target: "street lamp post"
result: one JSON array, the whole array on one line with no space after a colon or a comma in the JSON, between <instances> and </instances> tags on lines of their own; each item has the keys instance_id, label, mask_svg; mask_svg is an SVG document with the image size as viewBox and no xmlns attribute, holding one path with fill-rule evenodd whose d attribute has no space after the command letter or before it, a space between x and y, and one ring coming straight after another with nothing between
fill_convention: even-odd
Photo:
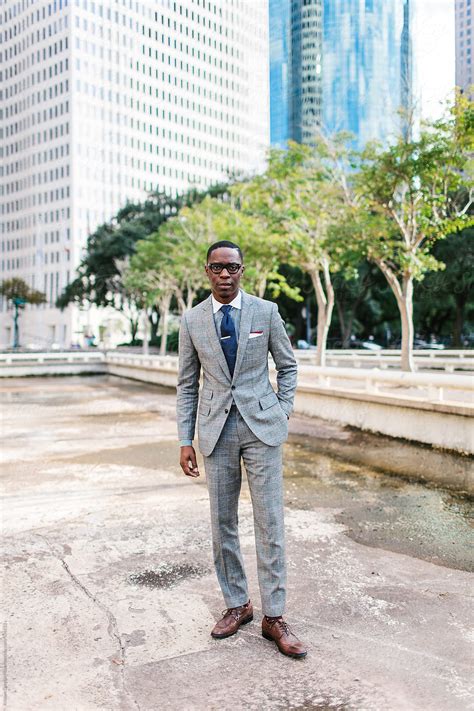
<instances>
[{"instance_id":1,"label":"street lamp post","mask_svg":"<svg viewBox=\"0 0 474 711\"><path fill-rule=\"evenodd\" d=\"M19 343L19 329L18 324L19 310L26 302L25 298L18 297L13 297L12 302L14 306L14 329L13 348L18 348L20 344Z\"/></svg>"}]
</instances>

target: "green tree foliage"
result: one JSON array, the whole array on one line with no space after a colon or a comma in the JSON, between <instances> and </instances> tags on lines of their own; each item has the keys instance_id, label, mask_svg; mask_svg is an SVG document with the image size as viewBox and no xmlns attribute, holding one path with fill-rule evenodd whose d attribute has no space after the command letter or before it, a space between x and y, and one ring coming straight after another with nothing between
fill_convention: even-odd
<instances>
[{"instance_id":1,"label":"green tree foliage","mask_svg":"<svg viewBox=\"0 0 474 711\"><path fill-rule=\"evenodd\" d=\"M0 293L7 301L8 305L13 308L14 331L13 347L19 347L20 343L19 338L19 327L18 323L20 311L24 309L26 304L41 304L46 302L45 294L39 291L30 288L28 284L21 278L16 277L4 280L0 285Z\"/></svg>"},{"instance_id":2,"label":"green tree foliage","mask_svg":"<svg viewBox=\"0 0 474 711\"><path fill-rule=\"evenodd\" d=\"M415 313L417 328L427 333L444 331L454 322L453 343L460 343L464 320L469 318L472 283L461 270L472 254L473 199L474 110L472 102L460 96L445 117L421 128L420 132L402 135L390 147L371 143L360 156L352 151L349 134L338 134L330 140L319 133L309 147L291 143L286 151L271 150L265 173L205 192L192 191L173 199L156 192L142 204L127 204L110 223L101 226L91 235L76 278L57 301L63 307L71 302L113 306L128 313L135 333L140 312L146 311L153 322L152 314L160 314L163 353L166 345L167 324L171 307L183 314L208 287L204 269L207 248L212 242L227 239L241 244L246 267L242 286L251 293L280 300L284 312L296 321L296 331L305 333L301 301L317 311L317 363L324 365L328 334L347 347L353 333L379 336L384 342L402 332L402 368L413 369L414 292L420 301Z\"/></svg>"},{"instance_id":3,"label":"green tree foliage","mask_svg":"<svg viewBox=\"0 0 474 711\"><path fill-rule=\"evenodd\" d=\"M297 296L297 290L291 289L282 274L278 273L278 259L277 246L272 243L270 235L266 241L261 227L255 219L232 207L230 203L207 196L203 201L190 207L183 208L146 239L138 242L125 279L126 288L134 288L141 292L147 305L156 305L159 309L162 328L161 351L165 353L167 326L172 297L176 298L180 313L191 308L199 290L207 286L208 280L204 269L208 247L214 242L225 239L239 243L244 254L244 261L250 265L244 274L245 288L252 293L259 292L262 296L267 287L274 293L278 290Z\"/></svg>"},{"instance_id":4,"label":"green tree foliage","mask_svg":"<svg viewBox=\"0 0 474 711\"><path fill-rule=\"evenodd\" d=\"M145 239L182 208L200 202L208 195L216 196L221 195L227 190L227 185L215 185L207 191L198 191L193 189L178 197L171 197L162 192L152 192L144 202L128 203L120 209L110 222L100 225L88 238L84 256L77 269L76 278L66 286L55 305L64 310L70 302L80 306L91 304L98 306L112 306L129 317L133 338L138 326L138 315L143 306L141 292L124 284L123 273L131 257L135 252L137 243ZM152 337L156 332L158 322L157 313L152 306L149 316L152 328Z\"/></svg>"},{"instance_id":5,"label":"green tree foliage","mask_svg":"<svg viewBox=\"0 0 474 711\"><path fill-rule=\"evenodd\" d=\"M257 218L284 241L285 249L280 248L280 255L288 264L298 267L309 275L315 292L317 304L317 365L324 365L327 339L334 306L334 293L332 274L341 270L354 272L353 258L347 244L334 229L345 212L346 175L353 157L347 146L348 136L342 133L331 142L318 135L311 146L305 146L290 142L288 151L274 150L270 152L267 171L248 183L234 187L232 192L238 196L242 210Z\"/></svg>"},{"instance_id":6,"label":"green tree foliage","mask_svg":"<svg viewBox=\"0 0 474 711\"><path fill-rule=\"evenodd\" d=\"M356 242L362 253L380 268L394 294L400 313L402 336L402 370L413 370L413 282L422 280L426 272L442 269L445 265L434 256L432 249L436 242L472 223L473 219L469 213L474 197L472 182L470 157L473 147L473 111L470 102L460 100L447 117L421 128L419 137L410 139L401 136L391 147L383 148L375 144L368 146L364 153L362 166L356 178L356 192L361 200L358 205L351 204L351 212L345 224L358 222L360 231Z\"/></svg>"}]
</instances>

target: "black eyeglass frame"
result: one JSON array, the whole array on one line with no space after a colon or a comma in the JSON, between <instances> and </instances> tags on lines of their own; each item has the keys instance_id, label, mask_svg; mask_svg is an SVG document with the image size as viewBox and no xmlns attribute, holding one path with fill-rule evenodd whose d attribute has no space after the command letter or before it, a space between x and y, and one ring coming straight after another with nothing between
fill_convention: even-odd
<instances>
[{"instance_id":1,"label":"black eyeglass frame","mask_svg":"<svg viewBox=\"0 0 474 711\"><path fill-rule=\"evenodd\" d=\"M220 274L226 268L229 274L236 274L240 269L243 265L239 263L225 263L227 264L219 263L208 263L207 266L213 274Z\"/></svg>"}]
</instances>

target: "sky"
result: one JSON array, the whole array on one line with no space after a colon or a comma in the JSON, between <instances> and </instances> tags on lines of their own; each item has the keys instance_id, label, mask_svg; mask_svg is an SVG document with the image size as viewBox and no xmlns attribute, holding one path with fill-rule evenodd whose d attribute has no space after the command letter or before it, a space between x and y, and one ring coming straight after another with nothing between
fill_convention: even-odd
<instances>
[{"instance_id":1,"label":"sky","mask_svg":"<svg viewBox=\"0 0 474 711\"><path fill-rule=\"evenodd\" d=\"M440 100L444 100L450 96L455 85L455 0L416 0L414 4L415 14L414 50L417 69L416 83L418 100L421 96L421 111L424 118L436 118L441 114Z\"/></svg>"}]
</instances>

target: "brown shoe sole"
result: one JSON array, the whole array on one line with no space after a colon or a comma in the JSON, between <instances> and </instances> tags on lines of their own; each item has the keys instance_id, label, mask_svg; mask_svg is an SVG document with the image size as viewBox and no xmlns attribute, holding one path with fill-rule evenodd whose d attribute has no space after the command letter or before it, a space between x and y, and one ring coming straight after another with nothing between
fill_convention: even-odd
<instances>
[{"instance_id":1,"label":"brown shoe sole","mask_svg":"<svg viewBox=\"0 0 474 711\"><path fill-rule=\"evenodd\" d=\"M220 634L211 632L211 636L217 639L221 639L229 637L237 633L241 626L251 622L252 620L253 622L253 613L250 617L246 618L240 622L239 627L233 632Z\"/></svg>"},{"instance_id":2,"label":"brown shoe sole","mask_svg":"<svg viewBox=\"0 0 474 711\"><path fill-rule=\"evenodd\" d=\"M281 649L276 642L275 639L266 633L262 631L262 636L266 639L275 643L279 651L284 655L293 658L302 659L306 657L307 653L306 651L301 653L296 653L286 652Z\"/></svg>"}]
</instances>

